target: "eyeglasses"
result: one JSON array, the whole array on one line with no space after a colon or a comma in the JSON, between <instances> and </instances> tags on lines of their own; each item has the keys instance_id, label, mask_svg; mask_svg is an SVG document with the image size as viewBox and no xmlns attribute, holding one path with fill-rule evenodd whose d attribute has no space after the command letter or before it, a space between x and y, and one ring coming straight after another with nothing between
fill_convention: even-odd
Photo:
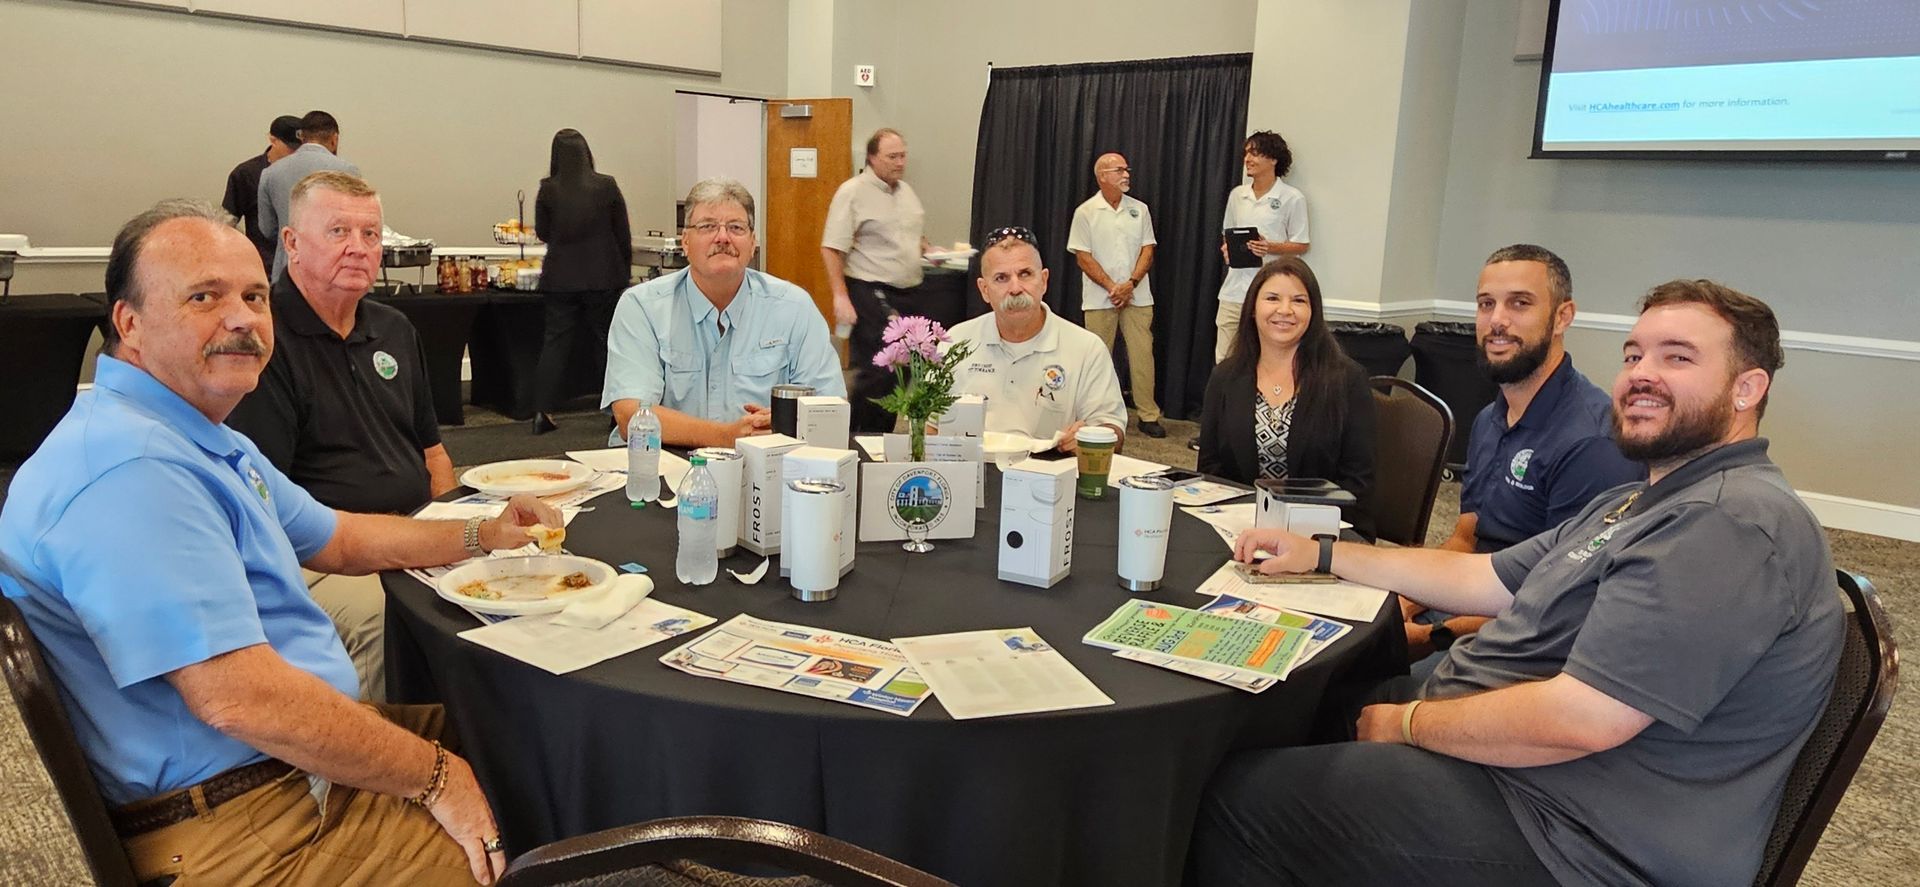
<instances>
[{"instance_id":1,"label":"eyeglasses","mask_svg":"<svg viewBox=\"0 0 1920 887\"><path fill-rule=\"evenodd\" d=\"M1025 227L1017 226L1009 226L995 229L987 234L986 245L990 247L1006 239L1011 238L1021 240L1038 248L1037 238L1031 230Z\"/></svg>"},{"instance_id":2,"label":"eyeglasses","mask_svg":"<svg viewBox=\"0 0 1920 887\"><path fill-rule=\"evenodd\" d=\"M743 237L751 233L751 228L747 224L738 222L722 223L708 221L689 225L688 229L704 237L710 237L723 229L730 235L734 237Z\"/></svg>"}]
</instances>

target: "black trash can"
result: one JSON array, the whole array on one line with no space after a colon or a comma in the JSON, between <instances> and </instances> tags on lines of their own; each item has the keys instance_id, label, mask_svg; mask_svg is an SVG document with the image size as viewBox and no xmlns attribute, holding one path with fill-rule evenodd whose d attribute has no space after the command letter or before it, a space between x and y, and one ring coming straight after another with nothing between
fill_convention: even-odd
<instances>
[{"instance_id":1,"label":"black trash can","mask_svg":"<svg viewBox=\"0 0 1920 887\"><path fill-rule=\"evenodd\" d=\"M1396 376L1412 351L1403 328L1393 324L1377 322L1336 321L1330 324L1331 330L1346 354L1364 367L1370 376Z\"/></svg>"},{"instance_id":2,"label":"black trash can","mask_svg":"<svg viewBox=\"0 0 1920 887\"><path fill-rule=\"evenodd\" d=\"M1497 387L1477 365L1477 348L1474 324L1467 322L1446 322L1430 321L1417 324L1410 345L1415 365L1415 382L1445 401L1453 413L1455 432L1446 457L1450 465L1464 465L1474 418L1498 393Z\"/></svg>"}]
</instances>

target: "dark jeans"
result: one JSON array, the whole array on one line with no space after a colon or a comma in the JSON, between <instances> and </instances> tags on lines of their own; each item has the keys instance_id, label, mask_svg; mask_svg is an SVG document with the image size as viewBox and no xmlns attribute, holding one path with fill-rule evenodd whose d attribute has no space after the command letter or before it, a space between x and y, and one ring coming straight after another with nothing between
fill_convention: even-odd
<instances>
[{"instance_id":1,"label":"dark jeans","mask_svg":"<svg viewBox=\"0 0 1920 887\"><path fill-rule=\"evenodd\" d=\"M580 347L575 341L584 337L599 344L588 349L600 355L602 376L604 374L605 344L620 291L594 291L590 292L544 292L542 299L544 330L542 345L536 364L532 403L536 412L548 413L567 398L565 388L569 360Z\"/></svg>"},{"instance_id":2,"label":"dark jeans","mask_svg":"<svg viewBox=\"0 0 1920 887\"><path fill-rule=\"evenodd\" d=\"M910 292L882 284L850 278L847 282L849 299L855 309L856 319L849 342L848 354L853 376L849 392L852 431L859 433L886 433L894 431L895 419L893 414L872 403L872 398L883 397L891 391L895 383L893 372L873 366L872 358L883 349L882 337L886 326L897 313L890 303L891 299Z\"/></svg>"},{"instance_id":3,"label":"dark jeans","mask_svg":"<svg viewBox=\"0 0 1920 887\"><path fill-rule=\"evenodd\" d=\"M1385 743L1343 742L1325 745L1245 751L1232 756L1214 775L1203 799L1189 858L1189 887L1216 885L1494 885L1521 887L1558 885L1525 840L1486 767L1415 748ZM1406 701L1418 685L1403 678L1383 685L1379 701Z\"/></svg>"}]
</instances>

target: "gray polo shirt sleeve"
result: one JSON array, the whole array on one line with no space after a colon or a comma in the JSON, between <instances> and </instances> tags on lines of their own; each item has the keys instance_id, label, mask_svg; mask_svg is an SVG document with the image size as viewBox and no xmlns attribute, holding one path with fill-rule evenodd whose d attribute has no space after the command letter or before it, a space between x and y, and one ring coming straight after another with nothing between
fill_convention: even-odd
<instances>
[{"instance_id":1,"label":"gray polo shirt sleeve","mask_svg":"<svg viewBox=\"0 0 1920 887\"><path fill-rule=\"evenodd\" d=\"M1579 522L1577 518L1542 532L1530 538L1493 554L1492 565L1498 578L1510 592L1516 592L1542 558L1559 542L1561 534L1569 524Z\"/></svg>"},{"instance_id":2,"label":"gray polo shirt sleeve","mask_svg":"<svg viewBox=\"0 0 1920 887\"><path fill-rule=\"evenodd\" d=\"M1812 552L1779 552L1765 531L1708 503L1696 503L1650 517L1662 523L1613 555L1563 671L1611 697L1685 733L1691 733L1771 647L1792 618L1796 604L1787 594L1793 586L1781 560L1782 556L1815 556Z\"/></svg>"}]
</instances>

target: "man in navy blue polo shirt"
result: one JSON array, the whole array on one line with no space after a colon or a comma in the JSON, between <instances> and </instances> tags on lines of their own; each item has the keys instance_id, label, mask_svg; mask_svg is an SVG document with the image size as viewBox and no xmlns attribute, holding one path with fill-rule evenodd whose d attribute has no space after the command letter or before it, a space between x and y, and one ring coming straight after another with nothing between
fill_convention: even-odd
<instances>
[{"instance_id":1,"label":"man in navy blue polo shirt","mask_svg":"<svg viewBox=\"0 0 1920 887\"><path fill-rule=\"evenodd\" d=\"M1611 401L1608 394L1577 372L1563 339L1576 314L1569 268L1558 255L1534 244L1517 244L1496 250L1484 263L1475 297L1479 366L1500 386L1500 395L1474 418L1456 531L1441 547L1456 551L1486 553L1504 549L1562 523L1607 488L1645 478L1645 468L1624 458L1610 435ZM1416 662L1445 649L1486 622L1485 617L1437 615L1403 599L1410 656Z\"/></svg>"}]
</instances>

